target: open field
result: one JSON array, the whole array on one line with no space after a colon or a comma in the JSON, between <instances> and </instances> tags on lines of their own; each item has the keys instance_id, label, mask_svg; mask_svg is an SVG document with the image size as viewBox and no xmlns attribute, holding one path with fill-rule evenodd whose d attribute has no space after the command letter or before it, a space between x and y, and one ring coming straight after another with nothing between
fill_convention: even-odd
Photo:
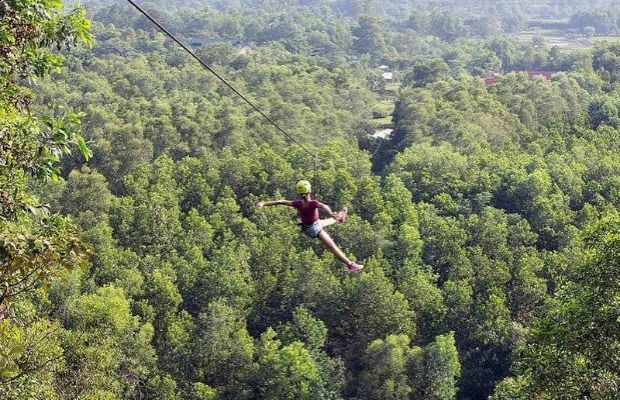
<instances>
[{"instance_id":1,"label":"open field","mask_svg":"<svg viewBox=\"0 0 620 400\"><path fill-rule=\"evenodd\" d=\"M377 106L375 107L375 111L377 115L381 115L381 117L373 118L371 121L376 129L381 129L392 128L392 115L394 108L394 102L387 99L385 99L378 102Z\"/></svg>"},{"instance_id":2,"label":"open field","mask_svg":"<svg viewBox=\"0 0 620 400\"><path fill-rule=\"evenodd\" d=\"M535 37L542 37L548 46L556 46L563 50L583 49L592 47L596 42L603 41L620 41L620 36L596 36L589 38L584 37L583 35L573 35L555 30L546 30L538 29L518 33L510 36L522 42L530 42Z\"/></svg>"},{"instance_id":3,"label":"open field","mask_svg":"<svg viewBox=\"0 0 620 400\"><path fill-rule=\"evenodd\" d=\"M371 120L371 122L377 130L393 128L392 120L392 116L391 115L383 118L375 118Z\"/></svg>"}]
</instances>

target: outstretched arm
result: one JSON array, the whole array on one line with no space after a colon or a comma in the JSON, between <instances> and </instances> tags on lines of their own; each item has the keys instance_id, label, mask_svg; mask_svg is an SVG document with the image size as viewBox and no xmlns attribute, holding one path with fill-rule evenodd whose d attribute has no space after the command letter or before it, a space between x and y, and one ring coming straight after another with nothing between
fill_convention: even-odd
<instances>
[{"instance_id":1,"label":"outstretched arm","mask_svg":"<svg viewBox=\"0 0 620 400\"><path fill-rule=\"evenodd\" d=\"M276 200L272 201L261 201L256 204L256 209L259 210L266 206L281 205L286 205L290 206L292 205L292 201L288 200Z\"/></svg>"}]
</instances>

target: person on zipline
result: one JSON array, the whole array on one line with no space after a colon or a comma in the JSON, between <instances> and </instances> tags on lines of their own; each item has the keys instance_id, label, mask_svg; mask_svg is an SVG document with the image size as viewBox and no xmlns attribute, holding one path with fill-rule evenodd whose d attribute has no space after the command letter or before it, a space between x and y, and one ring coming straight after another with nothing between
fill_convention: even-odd
<instances>
[{"instance_id":1,"label":"person on zipline","mask_svg":"<svg viewBox=\"0 0 620 400\"><path fill-rule=\"evenodd\" d=\"M339 248L327 232L323 228L337 222L342 223L346 220L347 210L346 207L338 213L333 212L329 206L311 198L311 185L309 181L305 180L301 180L296 185L296 190L302 199L292 200L259 201L256 205L256 209L261 210L264 206L281 205L292 206L298 210L298 216L301 223L299 224L303 233L312 238L318 238L335 256L335 257L346 265L348 272L353 272L361 270L363 266L351 261ZM319 207L332 217L325 219L319 218Z\"/></svg>"}]
</instances>

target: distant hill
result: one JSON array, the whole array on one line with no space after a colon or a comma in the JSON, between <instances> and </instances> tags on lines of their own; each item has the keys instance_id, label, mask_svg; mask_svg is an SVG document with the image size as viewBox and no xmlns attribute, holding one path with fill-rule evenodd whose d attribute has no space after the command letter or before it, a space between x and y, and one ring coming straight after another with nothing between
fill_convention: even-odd
<instances>
[{"instance_id":1,"label":"distant hill","mask_svg":"<svg viewBox=\"0 0 620 400\"><path fill-rule=\"evenodd\" d=\"M280 9L297 6L316 7L329 7L334 11L355 16L370 13L374 14L378 12L387 15L404 15L417 9L429 11L434 9L456 11L463 16L504 15L509 11L522 13L531 18L567 18L576 12L596 8L610 8L610 2L603 0L593 0L586 2L579 0L567 0L563 1L549 0L502 1L488 0L439 0L432 2L424 0L317 0L146 0L139 3L146 5L163 5L167 8L174 7L211 7L221 10L241 8L269 8ZM126 3L126 0L65 0L65 4L81 4L87 7L96 7L107 6L117 3Z\"/></svg>"}]
</instances>

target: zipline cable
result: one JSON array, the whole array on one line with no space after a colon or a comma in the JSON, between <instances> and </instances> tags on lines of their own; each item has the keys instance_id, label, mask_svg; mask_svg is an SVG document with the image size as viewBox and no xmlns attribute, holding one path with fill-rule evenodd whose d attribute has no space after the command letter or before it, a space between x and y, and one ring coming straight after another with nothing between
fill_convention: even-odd
<instances>
[{"instance_id":1,"label":"zipline cable","mask_svg":"<svg viewBox=\"0 0 620 400\"><path fill-rule=\"evenodd\" d=\"M155 25L164 33L180 46L205 68L242 99L270 123L279 131L284 134L287 138L298 146L311 156L313 160L314 176L315 184L320 185L318 175L318 163L319 159L318 154L312 152L305 146L282 128L245 96L235 88L224 78L215 71L174 35L165 28L132 0L126 0Z\"/></svg>"}]
</instances>

